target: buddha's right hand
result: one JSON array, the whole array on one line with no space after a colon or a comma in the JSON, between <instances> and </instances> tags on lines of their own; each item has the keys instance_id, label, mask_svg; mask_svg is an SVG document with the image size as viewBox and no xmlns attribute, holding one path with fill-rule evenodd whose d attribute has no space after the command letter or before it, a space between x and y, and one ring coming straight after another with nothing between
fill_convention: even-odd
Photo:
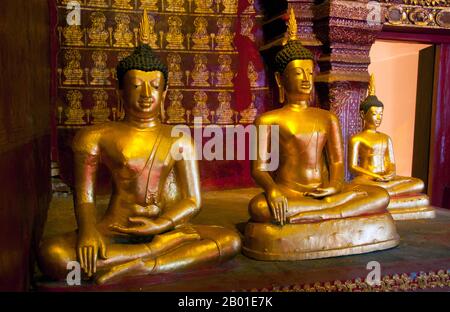
<instances>
[{"instance_id":1,"label":"buddha's right hand","mask_svg":"<svg viewBox=\"0 0 450 312\"><path fill-rule=\"evenodd\" d=\"M288 205L287 198L283 194L279 188L275 186L271 188L266 192L267 196L267 200L273 216L274 216L275 221L283 225L286 223L287 218L286 213L287 213Z\"/></svg>"},{"instance_id":2,"label":"buddha's right hand","mask_svg":"<svg viewBox=\"0 0 450 312\"><path fill-rule=\"evenodd\" d=\"M80 263L81 267L84 271L89 277L93 275L96 271L97 258L99 253L101 258L106 259L106 246L103 238L101 234L93 227L85 229L80 229L78 236L77 247L77 256Z\"/></svg>"}]
</instances>

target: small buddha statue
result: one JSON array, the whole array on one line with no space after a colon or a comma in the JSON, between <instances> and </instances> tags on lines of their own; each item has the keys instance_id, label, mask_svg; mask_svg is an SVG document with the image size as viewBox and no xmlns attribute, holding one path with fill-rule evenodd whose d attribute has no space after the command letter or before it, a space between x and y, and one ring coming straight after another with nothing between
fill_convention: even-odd
<instances>
[{"instance_id":1,"label":"small buddha statue","mask_svg":"<svg viewBox=\"0 0 450 312\"><path fill-rule=\"evenodd\" d=\"M349 167L352 173L356 176L351 183L365 185L372 185L384 188L391 196L388 210L392 215L395 220L430 218L435 218L435 210L429 206L429 200L428 196L422 193L424 189L424 184L422 180L412 177L405 177L396 175L396 168L392 140L387 134L377 131L382 121L384 106L375 94L375 89L374 76L371 75L369 87L369 94L365 100L360 104L360 112L364 125L364 130L352 137L349 146Z\"/></svg>"},{"instance_id":2,"label":"small buddha statue","mask_svg":"<svg viewBox=\"0 0 450 312\"><path fill-rule=\"evenodd\" d=\"M80 25L73 24L75 25L69 25L63 28L63 35L65 39L65 45L70 46L84 46L83 38L84 34L84 30L82 29Z\"/></svg>"},{"instance_id":3,"label":"small buddha statue","mask_svg":"<svg viewBox=\"0 0 450 312\"><path fill-rule=\"evenodd\" d=\"M251 162L251 173L254 179L262 188L264 192L254 197L249 204L250 222L246 225L243 253L250 257L261 260L294 260L318 258L362 253L394 247L398 244L399 239L393 219L386 209L390 198L383 188L366 185L345 185L344 180L344 158L342 134L338 118L332 112L309 106L310 97L313 86L314 58L311 52L303 46L297 38L297 28L293 11L291 10L288 29L289 40L275 56L275 77L283 107L261 114L255 121L259 134L259 157ZM279 159L277 168L271 171L269 160ZM278 146L279 154L269 155L269 148L273 151ZM273 131L279 134L277 138L271 139Z\"/></svg>"},{"instance_id":4,"label":"small buddha statue","mask_svg":"<svg viewBox=\"0 0 450 312\"><path fill-rule=\"evenodd\" d=\"M172 126L161 124L161 109L167 90L168 69L152 51L148 43L148 25L141 23L140 44L131 55L120 62L117 67L117 75L125 112L125 120L118 122L109 122L84 128L76 134L73 142L75 188L74 197L74 207L79 230L44 240L40 246L39 265L44 274L55 279L66 279L68 261L78 261L86 277L94 277L97 283L107 283L120 280L122 277L176 272L218 265L236 255L240 250L240 238L236 231L218 226L193 225L188 222L200 211L201 203L199 173L193 141L171 136ZM96 221L95 182L98 166L101 161L110 170L114 185L108 209L100 219ZM173 150L182 150L183 155L174 155Z\"/></svg>"}]
</instances>

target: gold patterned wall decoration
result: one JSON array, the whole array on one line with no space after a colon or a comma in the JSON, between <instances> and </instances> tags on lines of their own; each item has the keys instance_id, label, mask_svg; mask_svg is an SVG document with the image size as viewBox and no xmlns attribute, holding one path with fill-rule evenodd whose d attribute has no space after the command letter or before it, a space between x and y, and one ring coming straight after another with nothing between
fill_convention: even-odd
<instances>
[{"instance_id":1,"label":"gold patterned wall decoration","mask_svg":"<svg viewBox=\"0 0 450 312\"><path fill-rule=\"evenodd\" d=\"M59 47L56 66L58 91L57 123L59 128L74 128L121 119L124 113L117 87L116 64L131 53L138 42L138 31L143 9L148 9L150 28L149 45L168 64L169 74L168 78L169 90L165 102L166 124L193 124L195 117L202 117L204 124L215 123L221 125L251 122L259 111L264 111L264 102L269 102L270 92L260 67L255 66L254 71L259 78L254 82L253 73L248 77L247 47L240 48L238 42L244 38L258 51L262 36L258 22L263 17L258 12L257 2L250 0L81 0L81 25L68 25L66 18L70 11L65 0L57 0L58 18L57 36ZM237 96L244 91L259 95L250 103L251 94L247 97ZM245 80L239 80L239 75L246 75ZM257 52L249 58L259 57ZM243 98L249 99L244 103Z\"/></svg>"},{"instance_id":2,"label":"gold patterned wall decoration","mask_svg":"<svg viewBox=\"0 0 450 312\"><path fill-rule=\"evenodd\" d=\"M385 24L390 26L403 27L425 28L444 29L450 29L450 1L446 0L403 0L403 2L395 1L385 0L383 4L385 15Z\"/></svg>"}]
</instances>

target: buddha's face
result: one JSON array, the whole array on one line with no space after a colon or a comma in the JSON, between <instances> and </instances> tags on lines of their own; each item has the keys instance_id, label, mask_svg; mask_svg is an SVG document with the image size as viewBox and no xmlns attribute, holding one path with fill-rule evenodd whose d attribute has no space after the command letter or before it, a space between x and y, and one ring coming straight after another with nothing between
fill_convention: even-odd
<instances>
[{"instance_id":1,"label":"buddha's face","mask_svg":"<svg viewBox=\"0 0 450 312\"><path fill-rule=\"evenodd\" d=\"M366 125L367 126L371 126L377 128L379 127L382 121L383 115L383 107L380 107L372 106L366 113L362 112L364 121Z\"/></svg>"},{"instance_id":2,"label":"buddha's face","mask_svg":"<svg viewBox=\"0 0 450 312\"><path fill-rule=\"evenodd\" d=\"M140 119L146 119L159 116L160 112L160 104L164 101L166 93L165 84L165 79L163 73L159 71L153 71L147 72L139 70L128 70L123 79L123 87L121 91L124 102L124 107L128 115Z\"/></svg>"},{"instance_id":3,"label":"buddha's face","mask_svg":"<svg viewBox=\"0 0 450 312\"><path fill-rule=\"evenodd\" d=\"M313 78L314 64L312 60L293 60L288 64L283 73L279 82L283 86L286 93L287 98L293 100L304 100L306 101L310 99L310 95L313 87ZM279 76L277 82L280 78Z\"/></svg>"}]
</instances>

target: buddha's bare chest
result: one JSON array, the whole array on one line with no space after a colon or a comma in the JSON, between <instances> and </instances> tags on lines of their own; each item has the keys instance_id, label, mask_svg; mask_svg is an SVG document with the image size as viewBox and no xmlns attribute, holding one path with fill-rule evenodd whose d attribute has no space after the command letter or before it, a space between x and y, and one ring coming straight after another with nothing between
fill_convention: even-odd
<instances>
[{"instance_id":1,"label":"buddha's bare chest","mask_svg":"<svg viewBox=\"0 0 450 312\"><path fill-rule=\"evenodd\" d=\"M295 124L293 120L280 127L280 146L289 150L289 151L294 153L311 151L312 152L316 152L324 147L328 137L328 125L324 122L319 120L311 121L302 121L300 123L298 120Z\"/></svg>"},{"instance_id":2,"label":"buddha's bare chest","mask_svg":"<svg viewBox=\"0 0 450 312\"><path fill-rule=\"evenodd\" d=\"M383 138L379 137L369 137L361 141L361 145L360 150L363 156L370 158L375 158L382 157L386 154L388 146L388 142Z\"/></svg>"}]
</instances>

